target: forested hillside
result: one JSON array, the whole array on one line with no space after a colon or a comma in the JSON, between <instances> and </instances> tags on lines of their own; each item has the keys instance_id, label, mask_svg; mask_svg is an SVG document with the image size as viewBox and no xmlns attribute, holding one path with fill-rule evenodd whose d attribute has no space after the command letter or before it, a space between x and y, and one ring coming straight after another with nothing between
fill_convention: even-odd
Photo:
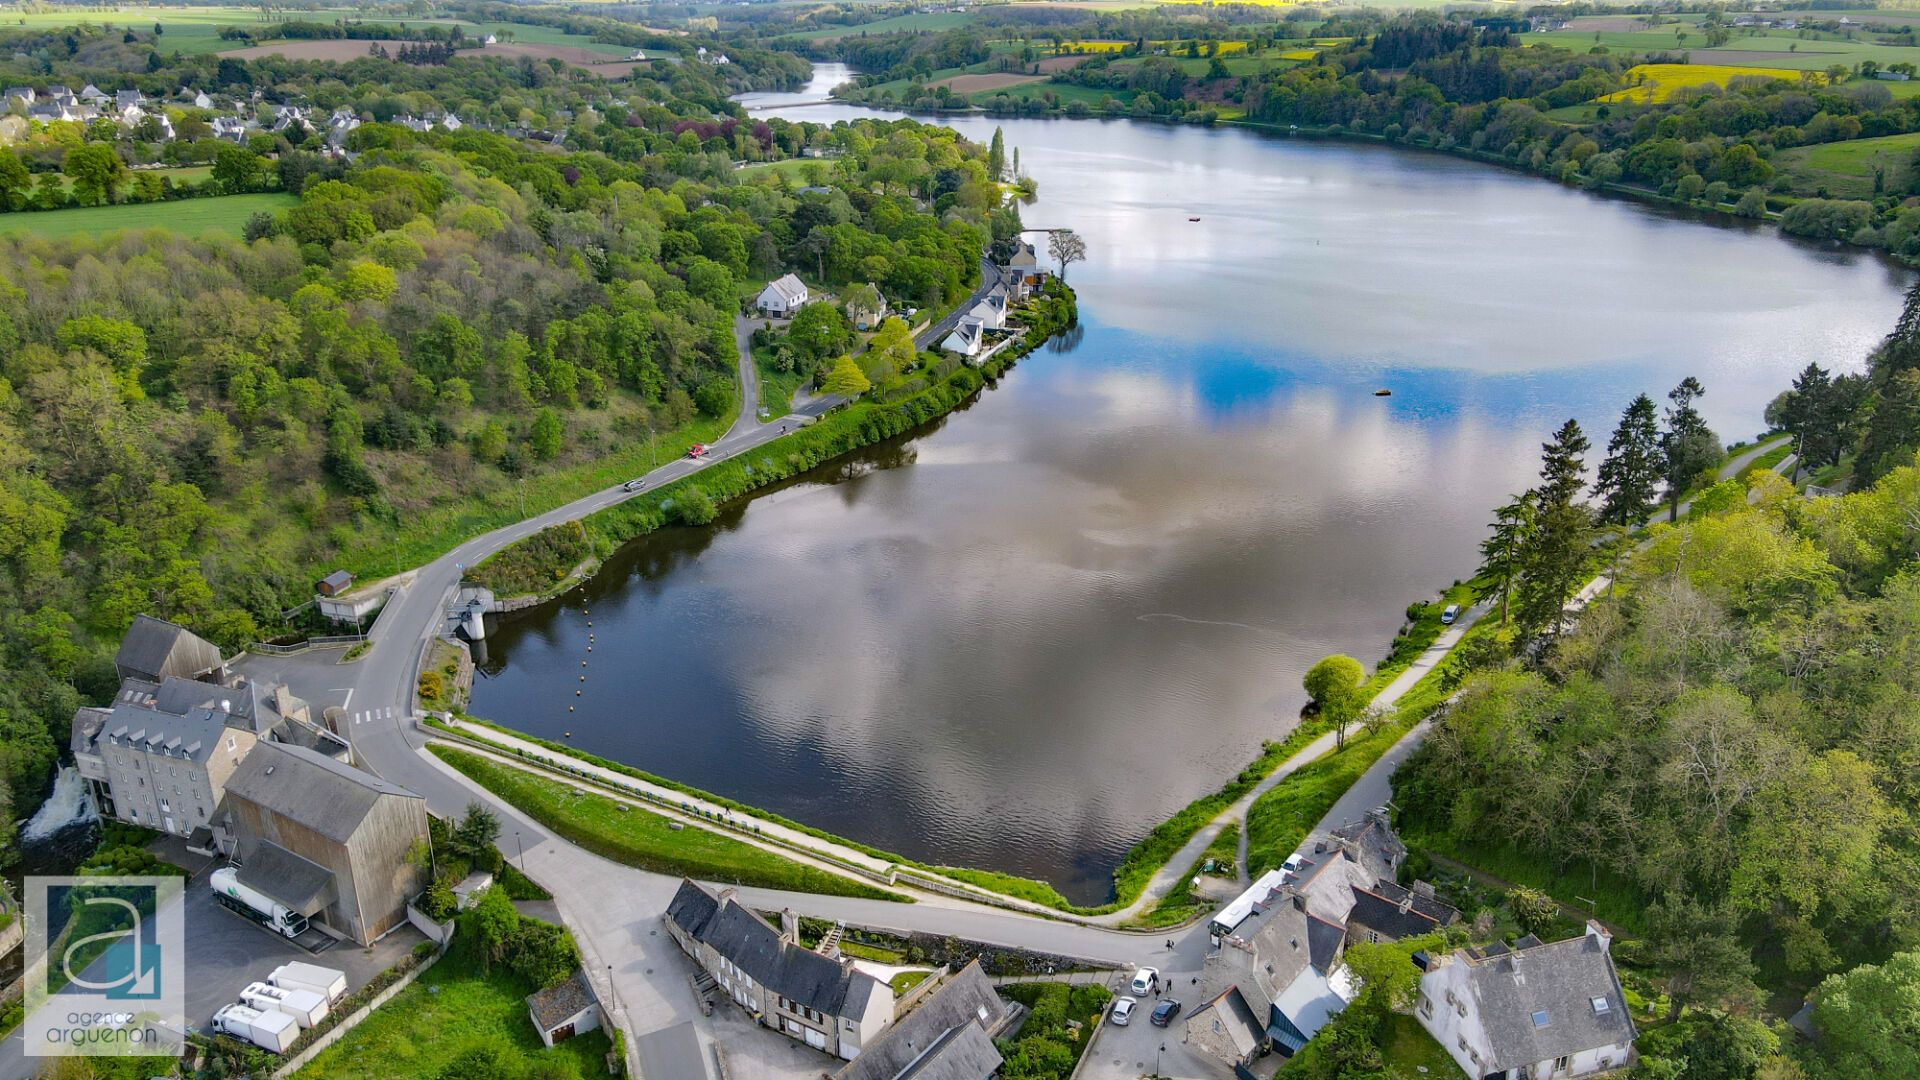
<instances>
[{"instance_id":1,"label":"forested hillside","mask_svg":"<svg viewBox=\"0 0 1920 1080\"><path fill-rule=\"evenodd\" d=\"M747 121L713 84L700 102L648 80L609 91L592 113L574 116L566 152L474 129L424 134L372 121L354 131L351 162L306 153L279 135L248 146L262 184L299 194L297 206L249 222L244 240L156 231L58 239L0 234L0 786L0 821L12 822L36 801L76 705L112 692L111 646L138 611L178 620L229 649L293 630L280 613L310 598L316 576L342 565L372 577L419 561L491 522L550 505L605 481L610 469L645 469L652 437L674 454L687 440L716 432L738 409L732 319L760 282L792 269L826 285L875 282L892 298L929 307L959 299L971 287L1002 196L985 175L985 150L911 121L838 128ZM809 166L815 189L782 172L733 169L741 145L770 160L821 146L835 158ZM68 150L119 144L84 132ZM474 64L482 86L501 63Z\"/></svg>"}]
</instances>

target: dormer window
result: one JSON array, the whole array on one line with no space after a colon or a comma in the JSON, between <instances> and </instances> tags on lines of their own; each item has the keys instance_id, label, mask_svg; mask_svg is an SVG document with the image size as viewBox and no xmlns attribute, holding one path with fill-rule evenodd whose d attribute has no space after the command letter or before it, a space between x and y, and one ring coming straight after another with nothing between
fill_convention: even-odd
<instances>
[{"instance_id":1,"label":"dormer window","mask_svg":"<svg viewBox=\"0 0 1920 1080\"><path fill-rule=\"evenodd\" d=\"M1545 1010L1540 1010L1532 1013L1532 1024L1537 1029L1549 1027L1550 1021L1549 1013Z\"/></svg>"},{"instance_id":2,"label":"dormer window","mask_svg":"<svg viewBox=\"0 0 1920 1080\"><path fill-rule=\"evenodd\" d=\"M1592 1009L1596 1016L1604 1016L1610 1014L1610 1004L1607 998L1603 996L1597 996L1590 999Z\"/></svg>"}]
</instances>

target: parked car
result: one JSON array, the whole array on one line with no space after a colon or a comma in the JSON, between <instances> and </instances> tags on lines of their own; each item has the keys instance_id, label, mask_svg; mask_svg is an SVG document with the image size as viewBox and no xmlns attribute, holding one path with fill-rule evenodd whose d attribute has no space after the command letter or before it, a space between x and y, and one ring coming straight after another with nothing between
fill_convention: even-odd
<instances>
[{"instance_id":1,"label":"parked car","mask_svg":"<svg viewBox=\"0 0 1920 1080\"><path fill-rule=\"evenodd\" d=\"M703 444L696 443L691 445L687 453L687 457L696 459L707 456L711 451L710 447Z\"/></svg>"},{"instance_id":2,"label":"parked car","mask_svg":"<svg viewBox=\"0 0 1920 1080\"><path fill-rule=\"evenodd\" d=\"M622 490L628 492L633 492L641 490L645 485L645 480L636 478L625 482L622 486Z\"/></svg>"},{"instance_id":3,"label":"parked car","mask_svg":"<svg viewBox=\"0 0 1920 1080\"><path fill-rule=\"evenodd\" d=\"M1443 610L1440 621L1444 625L1452 625L1458 618L1460 611L1460 606L1457 604L1450 604Z\"/></svg>"},{"instance_id":4,"label":"parked car","mask_svg":"<svg viewBox=\"0 0 1920 1080\"><path fill-rule=\"evenodd\" d=\"M1131 1017L1139 1003L1136 998L1129 996L1122 996L1115 1001L1110 1014L1111 1022L1117 1026L1126 1026L1130 1023Z\"/></svg>"},{"instance_id":5,"label":"parked car","mask_svg":"<svg viewBox=\"0 0 1920 1080\"><path fill-rule=\"evenodd\" d=\"M1153 1010L1150 1015L1150 1021L1154 1026L1167 1027L1170 1023L1179 1013L1182 1007L1179 1001L1170 998L1161 1001Z\"/></svg>"},{"instance_id":6,"label":"parked car","mask_svg":"<svg viewBox=\"0 0 1920 1080\"><path fill-rule=\"evenodd\" d=\"M1130 985L1130 992L1137 996L1143 996L1151 993L1157 985L1158 977L1157 969L1150 967L1141 967L1137 969Z\"/></svg>"}]
</instances>

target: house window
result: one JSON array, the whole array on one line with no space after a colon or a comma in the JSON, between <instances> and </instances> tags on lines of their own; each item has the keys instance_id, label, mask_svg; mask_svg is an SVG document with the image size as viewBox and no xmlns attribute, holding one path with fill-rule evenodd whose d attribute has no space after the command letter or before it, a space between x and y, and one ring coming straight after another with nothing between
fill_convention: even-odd
<instances>
[{"instance_id":1,"label":"house window","mask_svg":"<svg viewBox=\"0 0 1920 1080\"><path fill-rule=\"evenodd\" d=\"M1570 1065L1570 1057L1564 1055L1556 1058L1553 1067L1555 1072L1563 1072L1568 1070Z\"/></svg>"},{"instance_id":2,"label":"house window","mask_svg":"<svg viewBox=\"0 0 1920 1080\"><path fill-rule=\"evenodd\" d=\"M1420 1001L1420 1012L1423 1017L1431 1018L1433 1014L1433 1004L1431 998L1422 993Z\"/></svg>"},{"instance_id":3,"label":"house window","mask_svg":"<svg viewBox=\"0 0 1920 1080\"><path fill-rule=\"evenodd\" d=\"M1368 930L1366 934L1367 942L1377 944L1380 940L1378 933L1372 930Z\"/></svg>"}]
</instances>

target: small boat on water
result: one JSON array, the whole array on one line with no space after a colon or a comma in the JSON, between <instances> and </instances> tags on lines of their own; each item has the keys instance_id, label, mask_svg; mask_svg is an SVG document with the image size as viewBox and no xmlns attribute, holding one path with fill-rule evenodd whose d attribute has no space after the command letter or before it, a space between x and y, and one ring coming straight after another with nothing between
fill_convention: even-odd
<instances>
[{"instance_id":1,"label":"small boat on water","mask_svg":"<svg viewBox=\"0 0 1920 1080\"><path fill-rule=\"evenodd\" d=\"M1379 397L1388 397L1392 395L1392 390L1383 388L1374 391L1374 396Z\"/></svg>"}]
</instances>

